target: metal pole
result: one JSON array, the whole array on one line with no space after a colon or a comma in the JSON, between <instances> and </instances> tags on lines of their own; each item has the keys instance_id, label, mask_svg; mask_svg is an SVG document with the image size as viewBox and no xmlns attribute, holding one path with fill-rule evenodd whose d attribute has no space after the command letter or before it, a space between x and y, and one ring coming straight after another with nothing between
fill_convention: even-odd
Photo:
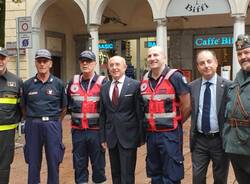
<instances>
[{"instance_id":1,"label":"metal pole","mask_svg":"<svg viewBox=\"0 0 250 184\"><path fill-rule=\"evenodd\" d=\"M18 78L20 76L20 72L19 71L20 65L19 60L20 62L19 51L19 29L18 20L18 16L16 19L16 38L17 36L16 43L17 56L16 63L16 74ZM18 131L18 135L20 138L21 134L21 122L19 122Z\"/></svg>"},{"instance_id":2,"label":"metal pole","mask_svg":"<svg viewBox=\"0 0 250 184\"><path fill-rule=\"evenodd\" d=\"M87 0L87 31L89 35L88 44L88 50L91 50L92 52L92 37L90 33L90 4L89 0Z\"/></svg>"},{"instance_id":3,"label":"metal pole","mask_svg":"<svg viewBox=\"0 0 250 184\"><path fill-rule=\"evenodd\" d=\"M18 16L16 19L16 38L17 36L16 45L17 54L16 65L16 74L19 78L19 59L20 61L19 54L19 29L18 20Z\"/></svg>"}]
</instances>

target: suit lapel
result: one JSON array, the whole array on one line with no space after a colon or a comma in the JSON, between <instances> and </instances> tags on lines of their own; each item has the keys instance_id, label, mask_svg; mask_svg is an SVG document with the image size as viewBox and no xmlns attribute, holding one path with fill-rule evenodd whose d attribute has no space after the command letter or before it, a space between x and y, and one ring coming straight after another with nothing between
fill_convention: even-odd
<instances>
[{"instance_id":1,"label":"suit lapel","mask_svg":"<svg viewBox=\"0 0 250 184\"><path fill-rule=\"evenodd\" d=\"M109 81L107 85L107 90L105 90L105 95L107 98L108 104L109 102L112 106L112 102L110 98L109 93L111 85L111 81Z\"/></svg>"},{"instance_id":2,"label":"suit lapel","mask_svg":"<svg viewBox=\"0 0 250 184\"><path fill-rule=\"evenodd\" d=\"M120 103L121 105L123 98L124 100L124 95L125 95L130 84L129 82L129 78L126 76L122 87L121 92L119 96L118 102L118 106L120 106Z\"/></svg>"},{"instance_id":3,"label":"suit lapel","mask_svg":"<svg viewBox=\"0 0 250 184\"><path fill-rule=\"evenodd\" d=\"M194 94L193 93L194 96L195 110L195 115L197 120L198 115L199 103L200 93L202 80L200 78L199 82L198 80L196 85L194 85L194 92L193 90Z\"/></svg>"},{"instance_id":4,"label":"suit lapel","mask_svg":"<svg viewBox=\"0 0 250 184\"><path fill-rule=\"evenodd\" d=\"M221 102L224 97L223 97L225 86L223 83L224 83L223 78L222 78L218 76L217 79L216 94L217 92L216 97L216 105L217 115L219 115Z\"/></svg>"}]
</instances>

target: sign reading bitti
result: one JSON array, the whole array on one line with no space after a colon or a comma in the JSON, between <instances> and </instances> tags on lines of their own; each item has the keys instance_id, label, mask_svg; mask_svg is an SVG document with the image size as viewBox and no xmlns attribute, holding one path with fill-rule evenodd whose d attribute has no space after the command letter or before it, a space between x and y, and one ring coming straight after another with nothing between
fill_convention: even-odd
<instances>
[{"instance_id":1,"label":"sign reading bitti","mask_svg":"<svg viewBox=\"0 0 250 184\"><path fill-rule=\"evenodd\" d=\"M167 17L190 16L198 15L217 14L221 14L230 13L230 8L227 0L177 0L175 1L171 1L169 6L167 10Z\"/></svg>"}]
</instances>

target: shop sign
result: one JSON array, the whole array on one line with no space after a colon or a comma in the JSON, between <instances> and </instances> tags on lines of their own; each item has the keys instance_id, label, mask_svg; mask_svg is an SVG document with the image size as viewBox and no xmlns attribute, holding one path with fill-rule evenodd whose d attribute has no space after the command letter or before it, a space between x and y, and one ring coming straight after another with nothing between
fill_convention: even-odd
<instances>
[{"instance_id":1,"label":"shop sign","mask_svg":"<svg viewBox=\"0 0 250 184\"><path fill-rule=\"evenodd\" d=\"M230 13L230 8L227 0L214 1L208 0L178 0L176 1L171 1L167 10L167 17L189 16L200 15L215 14L219 14Z\"/></svg>"},{"instance_id":2,"label":"shop sign","mask_svg":"<svg viewBox=\"0 0 250 184\"><path fill-rule=\"evenodd\" d=\"M144 48L150 48L157 45L156 41L145 41L144 44Z\"/></svg>"},{"instance_id":3,"label":"shop sign","mask_svg":"<svg viewBox=\"0 0 250 184\"><path fill-rule=\"evenodd\" d=\"M232 35L228 34L224 34L222 35L208 35L202 36L204 35L196 36L194 38L194 48L206 48L223 47L233 47L234 40Z\"/></svg>"},{"instance_id":4,"label":"shop sign","mask_svg":"<svg viewBox=\"0 0 250 184\"><path fill-rule=\"evenodd\" d=\"M108 50L113 50L114 48L114 43L99 43L99 49Z\"/></svg>"}]
</instances>

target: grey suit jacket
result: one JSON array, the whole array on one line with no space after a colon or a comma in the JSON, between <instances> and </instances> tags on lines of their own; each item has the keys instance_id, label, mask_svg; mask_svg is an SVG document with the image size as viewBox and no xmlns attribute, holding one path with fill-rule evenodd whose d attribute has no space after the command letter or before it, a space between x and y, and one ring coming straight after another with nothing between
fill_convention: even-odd
<instances>
[{"instance_id":1,"label":"grey suit jacket","mask_svg":"<svg viewBox=\"0 0 250 184\"><path fill-rule=\"evenodd\" d=\"M107 142L108 147L112 148L116 145L118 141L125 148L136 148L143 140L143 129L142 125L143 115L141 104L142 99L140 93L140 82L127 77L125 79L119 98L117 106L113 106L109 96L109 92L111 81L108 82L102 87L100 97L100 124L101 142Z\"/></svg>"},{"instance_id":2,"label":"grey suit jacket","mask_svg":"<svg viewBox=\"0 0 250 184\"><path fill-rule=\"evenodd\" d=\"M191 119L190 138L190 149L192 153L192 151L195 144L197 131L197 126L198 110L201 85L202 81L200 77L190 83L191 91L191 100L192 108ZM222 131L225 120L225 108L227 101L226 97L229 85L231 84L231 81L225 79L219 76L217 77L216 96L216 100L217 98L216 105L217 112L219 127L220 135L222 135Z\"/></svg>"}]
</instances>

